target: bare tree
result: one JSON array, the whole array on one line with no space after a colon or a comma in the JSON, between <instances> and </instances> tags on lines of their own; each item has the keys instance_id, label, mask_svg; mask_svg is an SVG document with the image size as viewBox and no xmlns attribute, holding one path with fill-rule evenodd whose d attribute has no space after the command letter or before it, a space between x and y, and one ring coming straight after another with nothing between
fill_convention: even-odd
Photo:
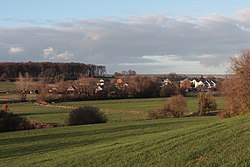
<instances>
[{"instance_id":1,"label":"bare tree","mask_svg":"<svg viewBox=\"0 0 250 167\"><path fill-rule=\"evenodd\" d=\"M89 77L82 77L80 78L74 82L74 83L77 88L76 92L79 96L80 98L81 96L88 97L93 96L93 95L95 91L96 86L97 88L97 80L95 78Z\"/></svg>"},{"instance_id":2,"label":"bare tree","mask_svg":"<svg viewBox=\"0 0 250 167\"><path fill-rule=\"evenodd\" d=\"M51 98L50 99L51 95L49 93L49 87L47 81L46 83L46 78L44 77L38 82L37 83L37 84L39 88L39 100L45 101L49 101Z\"/></svg>"},{"instance_id":3,"label":"bare tree","mask_svg":"<svg viewBox=\"0 0 250 167\"><path fill-rule=\"evenodd\" d=\"M233 116L250 112L250 60L250 50L243 50L239 56L233 57L231 63L233 72L235 73L234 75L224 81L223 86L223 92L226 98L226 102L227 104L225 108L221 113L222 118L223 117L229 117Z\"/></svg>"},{"instance_id":4,"label":"bare tree","mask_svg":"<svg viewBox=\"0 0 250 167\"><path fill-rule=\"evenodd\" d=\"M127 80L128 88L127 86L127 91L130 97L159 97L160 88L159 79L155 77L146 77L139 75L130 75L132 76L128 76Z\"/></svg>"},{"instance_id":5,"label":"bare tree","mask_svg":"<svg viewBox=\"0 0 250 167\"><path fill-rule=\"evenodd\" d=\"M25 75L21 74L23 73L19 73L19 77L17 82L16 83L17 86L20 91L20 95L21 101L26 101L27 95L29 93L29 89L33 80L31 76L30 77L28 73L25 73Z\"/></svg>"},{"instance_id":6,"label":"bare tree","mask_svg":"<svg viewBox=\"0 0 250 167\"><path fill-rule=\"evenodd\" d=\"M60 81L56 83L56 88L57 88L59 93L64 94L66 94L67 90L70 86L72 83L72 81L68 81L60 80Z\"/></svg>"},{"instance_id":7,"label":"bare tree","mask_svg":"<svg viewBox=\"0 0 250 167\"><path fill-rule=\"evenodd\" d=\"M188 91L188 90L191 86L191 82L187 79L183 80L180 84L180 90L182 95L185 96Z\"/></svg>"}]
</instances>

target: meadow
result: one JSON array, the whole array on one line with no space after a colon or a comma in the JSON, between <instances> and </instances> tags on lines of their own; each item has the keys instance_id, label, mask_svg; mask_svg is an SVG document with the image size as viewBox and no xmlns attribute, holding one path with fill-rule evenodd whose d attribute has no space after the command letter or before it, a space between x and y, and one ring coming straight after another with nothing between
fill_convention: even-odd
<instances>
[{"instance_id":1,"label":"meadow","mask_svg":"<svg viewBox=\"0 0 250 167\"><path fill-rule=\"evenodd\" d=\"M24 116L33 121L43 122L48 123L63 123L67 117L68 113L73 109L80 106L85 106L85 105L98 107L108 116L109 122L118 122L135 121L148 119L148 111L158 109L162 107L167 98L148 98L144 99L130 99L108 100L104 100L82 101L70 102L56 103L49 105L38 105L34 103L25 103L9 104L9 109L13 112L22 116ZM198 99L194 97L187 97L187 108L189 113L196 112L198 107ZM217 97L216 100L218 104L218 110L222 109L224 102L222 97Z\"/></svg>"},{"instance_id":2,"label":"meadow","mask_svg":"<svg viewBox=\"0 0 250 167\"><path fill-rule=\"evenodd\" d=\"M11 110L34 121L55 122L63 123L69 111L78 106L85 105L92 105L98 107L108 115L109 122L105 124L87 125L46 129L39 129L4 133L0 133L0 166L97 166L188 166L250 166L250 115L245 115L233 118L223 120L216 116L201 117L170 118L158 120L150 120L147 115L148 111L161 107L167 98L159 98L157 99L133 99L94 101L74 102L58 103L51 106L39 106L31 103L15 104L8 105ZM188 98L188 104L189 112L196 111L198 103L197 98ZM223 107L223 99L217 98L219 109Z\"/></svg>"}]
</instances>

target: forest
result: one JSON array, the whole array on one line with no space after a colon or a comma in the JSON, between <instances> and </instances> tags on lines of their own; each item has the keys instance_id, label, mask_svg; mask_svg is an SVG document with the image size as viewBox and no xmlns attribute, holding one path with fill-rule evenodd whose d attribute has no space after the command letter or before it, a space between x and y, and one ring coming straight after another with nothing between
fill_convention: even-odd
<instances>
[{"instance_id":1,"label":"forest","mask_svg":"<svg viewBox=\"0 0 250 167\"><path fill-rule=\"evenodd\" d=\"M43 62L2 62L4 63L0 63L0 79L1 81L10 80L15 80L19 75L19 73L28 73L34 78L52 78L51 82L56 82L63 79L66 80L71 80L76 79L80 76L96 77L101 76L106 73L106 67L101 65L97 65L80 63L65 63Z\"/></svg>"}]
</instances>

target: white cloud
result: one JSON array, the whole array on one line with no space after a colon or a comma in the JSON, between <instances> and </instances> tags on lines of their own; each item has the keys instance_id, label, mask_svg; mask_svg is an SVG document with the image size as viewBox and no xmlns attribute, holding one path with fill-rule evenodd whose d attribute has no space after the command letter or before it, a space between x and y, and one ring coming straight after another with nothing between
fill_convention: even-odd
<instances>
[{"instance_id":1,"label":"white cloud","mask_svg":"<svg viewBox=\"0 0 250 167\"><path fill-rule=\"evenodd\" d=\"M74 54L71 53L67 51L63 53L61 53L55 56L61 59L69 59L75 56L74 55Z\"/></svg>"},{"instance_id":2,"label":"white cloud","mask_svg":"<svg viewBox=\"0 0 250 167\"><path fill-rule=\"evenodd\" d=\"M50 60L57 59L63 59L67 60L65 59L69 59L75 56L73 55L75 54L68 52L70 51L67 51L60 53L57 54L57 53L54 49L53 47L49 47L45 49L43 49L43 54L46 60L47 59L52 59Z\"/></svg>"},{"instance_id":3,"label":"white cloud","mask_svg":"<svg viewBox=\"0 0 250 167\"><path fill-rule=\"evenodd\" d=\"M17 47L13 46L15 47L10 47L9 49L9 53L12 54L16 54L20 53L24 51L24 48L20 47Z\"/></svg>"},{"instance_id":4,"label":"white cloud","mask_svg":"<svg viewBox=\"0 0 250 167\"><path fill-rule=\"evenodd\" d=\"M44 49L43 52L45 58L50 58L55 56L55 52L53 48L51 47Z\"/></svg>"},{"instance_id":5,"label":"white cloud","mask_svg":"<svg viewBox=\"0 0 250 167\"><path fill-rule=\"evenodd\" d=\"M205 55L196 56L199 58L212 59L217 57L215 55L203 54Z\"/></svg>"}]
</instances>

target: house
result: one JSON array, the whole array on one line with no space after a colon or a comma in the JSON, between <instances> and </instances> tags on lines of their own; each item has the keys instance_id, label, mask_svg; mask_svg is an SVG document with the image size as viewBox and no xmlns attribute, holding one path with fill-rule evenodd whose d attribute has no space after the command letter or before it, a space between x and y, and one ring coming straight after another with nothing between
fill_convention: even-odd
<instances>
[{"instance_id":1,"label":"house","mask_svg":"<svg viewBox=\"0 0 250 167\"><path fill-rule=\"evenodd\" d=\"M58 89L54 87L48 91L50 92L48 93L57 93L58 91Z\"/></svg>"},{"instance_id":2,"label":"house","mask_svg":"<svg viewBox=\"0 0 250 167\"><path fill-rule=\"evenodd\" d=\"M216 88L216 84L215 81L211 80L210 83L213 88Z\"/></svg>"},{"instance_id":3,"label":"house","mask_svg":"<svg viewBox=\"0 0 250 167\"><path fill-rule=\"evenodd\" d=\"M204 87L206 85L201 81L199 81L197 85L197 87L200 86Z\"/></svg>"},{"instance_id":4,"label":"house","mask_svg":"<svg viewBox=\"0 0 250 167\"><path fill-rule=\"evenodd\" d=\"M192 79L194 80L190 81L191 85L191 87L197 88L198 86L199 81L198 83L196 79Z\"/></svg>"},{"instance_id":5,"label":"house","mask_svg":"<svg viewBox=\"0 0 250 167\"><path fill-rule=\"evenodd\" d=\"M124 90L128 87L128 83L125 82L121 79L117 79L115 85L116 88L120 90Z\"/></svg>"},{"instance_id":6,"label":"house","mask_svg":"<svg viewBox=\"0 0 250 167\"><path fill-rule=\"evenodd\" d=\"M39 90L31 90L30 89L29 94L39 94Z\"/></svg>"},{"instance_id":7,"label":"house","mask_svg":"<svg viewBox=\"0 0 250 167\"><path fill-rule=\"evenodd\" d=\"M67 93L73 93L77 91L78 89L78 87L76 85L72 85L67 88Z\"/></svg>"},{"instance_id":8,"label":"house","mask_svg":"<svg viewBox=\"0 0 250 167\"><path fill-rule=\"evenodd\" d=\"M95 93L99 93L98 92L103 90L103 88L102 87L98 85L96 89L95 88Z\"/></svg>"},{"instance_id":9,"label":"house","mask_svg":"<svg viewBox=\"0 0 250 167\"><path fill-rule=\"evenodd\" d=\"M211 85L209 81L207 79L204 83L205 87L209 89L211 89Z\"/></svg>"},{"instance_id":10,"label":"house","mask_svg":"<svg viewBox=\"0 0 250 167\"><path fill-rule=\"evenodd\" d=\"M121 79L117 79L116 82L116 84L122 84L123 82L123 80Z\"/></svg>"},{"instance_id":11,"label":"house","mask_svg":"<svg viewBox=\"0 0 250 167\"><path fill-rule=\"evenodd\" d=\"M105 85L105 81L102 79L98 81L100 82L97 83L98 86L104 86Z\"/></svg>"},{"instance_id":12,"label":"house","mask_svg":"<svg viewBox=\"0 0 250 167\"><path fill-rule=\"evenodd\" d=\"M167 77L164 81L163 79L163 86L170 84L172 84L172 83Z\"/></svg>"}]
</instances>

